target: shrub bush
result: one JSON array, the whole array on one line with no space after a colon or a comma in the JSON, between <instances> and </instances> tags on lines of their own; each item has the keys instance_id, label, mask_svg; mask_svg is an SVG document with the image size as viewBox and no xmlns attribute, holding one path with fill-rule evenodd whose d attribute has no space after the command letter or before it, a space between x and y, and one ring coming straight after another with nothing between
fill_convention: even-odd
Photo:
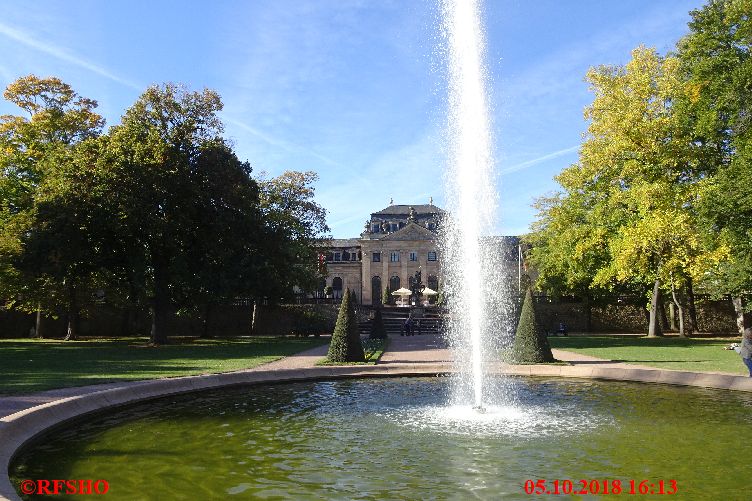
<instances>
[{"instance_id":1,"label":"shrub bush","mask_svg":"<svg viewBox=\"0 0 752 501\"><path fill-rule=\"evenodd\" d=\"M514 362L521 363L542 363L555 361L546 335L542 328L537 324L535 316L535 308L532 296L531 290L527 289L516 332L512 353L512 358Z\"/></svg>"},{"instance_id":2,"label":"shrub bush","mask_svg":"<svg viewBox=\"0 0 752 501\"><path fill-rule=\"evenodd\" d=\"M350 290L347 289L342 299L336 325L332 337L327 357L330 362L360 362L364 361L364 353L358 330L357 320L355 315L354 302L351 298Z\"/></svg>"},{"instance_id":3,"label":"shrub bush","mask_svg":"<svg viewBox=\"0 0 752 501\"><path fill-rule=\"evenodd\" d=\"M383 320L382 309L380 308L376 308L374 318L371 325L371 329L369 337L371 339L386 339L387 335L386 328Z\"/></svg>"}]
</instances>

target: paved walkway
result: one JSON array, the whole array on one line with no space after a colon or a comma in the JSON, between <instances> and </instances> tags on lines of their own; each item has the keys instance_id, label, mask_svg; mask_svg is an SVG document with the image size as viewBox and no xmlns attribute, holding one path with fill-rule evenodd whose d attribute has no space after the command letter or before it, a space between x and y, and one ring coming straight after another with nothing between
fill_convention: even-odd
<instances>
[{"instance_id":1,"label":"paved walkway","mask_svg":"<svg viewBox=\"0 0 752 501\"><path fill-rule=\"evenodd\" d=\"M379 364L420 363L451 363L452 359L451 352L442 338L434 335L418 335L414 336L394 336L390 338L387 350L380 359Z\"/></svg>"}]
</instances>

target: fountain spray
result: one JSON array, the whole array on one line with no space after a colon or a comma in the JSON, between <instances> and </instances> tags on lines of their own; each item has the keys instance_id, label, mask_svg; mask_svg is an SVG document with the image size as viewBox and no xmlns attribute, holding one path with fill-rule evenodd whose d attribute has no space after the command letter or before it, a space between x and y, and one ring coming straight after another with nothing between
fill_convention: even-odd
<instances>
[{"instance_id":1,"label":"fountain spray","mask_svg":"<svg viewBox=\"0 0 752 501\"><path fill-rule=\"evenodd\" d=\"M489 317L485 310L483 252L481 238L491 230L496 207L496 192L493 186L493 163L487 89L487 77L484 67L485 40L480 18L479 0L442 0L443 33L445 37L448 68L448 122L447 127L449 160L445 182L450 217L444 225L445 274L449 296L450 325L448 334L458 349L455 358L460 365L459 371L466 387L463 391L471 396L473 408L483 410L483 349L487 342L483 322Z\"/></svg>"}]
</instances>

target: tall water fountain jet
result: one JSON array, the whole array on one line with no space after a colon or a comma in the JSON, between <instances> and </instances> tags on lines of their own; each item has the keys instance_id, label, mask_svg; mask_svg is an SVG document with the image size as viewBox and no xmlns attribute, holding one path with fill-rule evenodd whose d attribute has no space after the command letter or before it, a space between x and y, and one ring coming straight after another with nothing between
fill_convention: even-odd
<instances>
[{"instance_id":1,"label":"tall water fountain jet","mask_svg":"<svg viewBox=\"0 0 752 501\"><path fill-rule=\"evenodd\" d=\"M495 266L489 266L489 255L483 250L482 237L487 236L493 228L493 220L496 210L496 192L493 181L493 161L487 83L488 79L484 65L485 43L478 0L442 0L442 25L446 43L445 49L448 69L448 121L447 125L448 163L445 180L449 218L444 224L443 233L446 286L450 319L447 333L455 350L455 358L460 376L457 382L454 399L455 403L467 403L469 397L474 408L482 409L484 404L484 351L492 344L487 321L493 316L488 307L489 284Z\"/></svg>"}]
</instances>

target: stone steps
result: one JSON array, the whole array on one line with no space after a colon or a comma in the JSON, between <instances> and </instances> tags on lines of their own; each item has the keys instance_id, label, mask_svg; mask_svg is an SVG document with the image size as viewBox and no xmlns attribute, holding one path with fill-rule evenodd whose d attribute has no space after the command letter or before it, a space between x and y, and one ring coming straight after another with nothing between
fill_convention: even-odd
<instances>
[{"instance_id":1,"label":"stone steps","mask_svg":"<svg viewBox=\"0 0 752 501\"><path fill-rule=\"evenodd\" d=\"M388 336L398 336L403 333L404 323L409 314L409 310L401 308L383 308L382 315ZM438 313L432 312L426 312L423 317L419 319L419 327L415 334L431 334L438 335L441 331L441 317ZM368 320L359 323L359 331L362 336L367 337L370 333L372 320Z\"/></svg>"}]
</instances>

